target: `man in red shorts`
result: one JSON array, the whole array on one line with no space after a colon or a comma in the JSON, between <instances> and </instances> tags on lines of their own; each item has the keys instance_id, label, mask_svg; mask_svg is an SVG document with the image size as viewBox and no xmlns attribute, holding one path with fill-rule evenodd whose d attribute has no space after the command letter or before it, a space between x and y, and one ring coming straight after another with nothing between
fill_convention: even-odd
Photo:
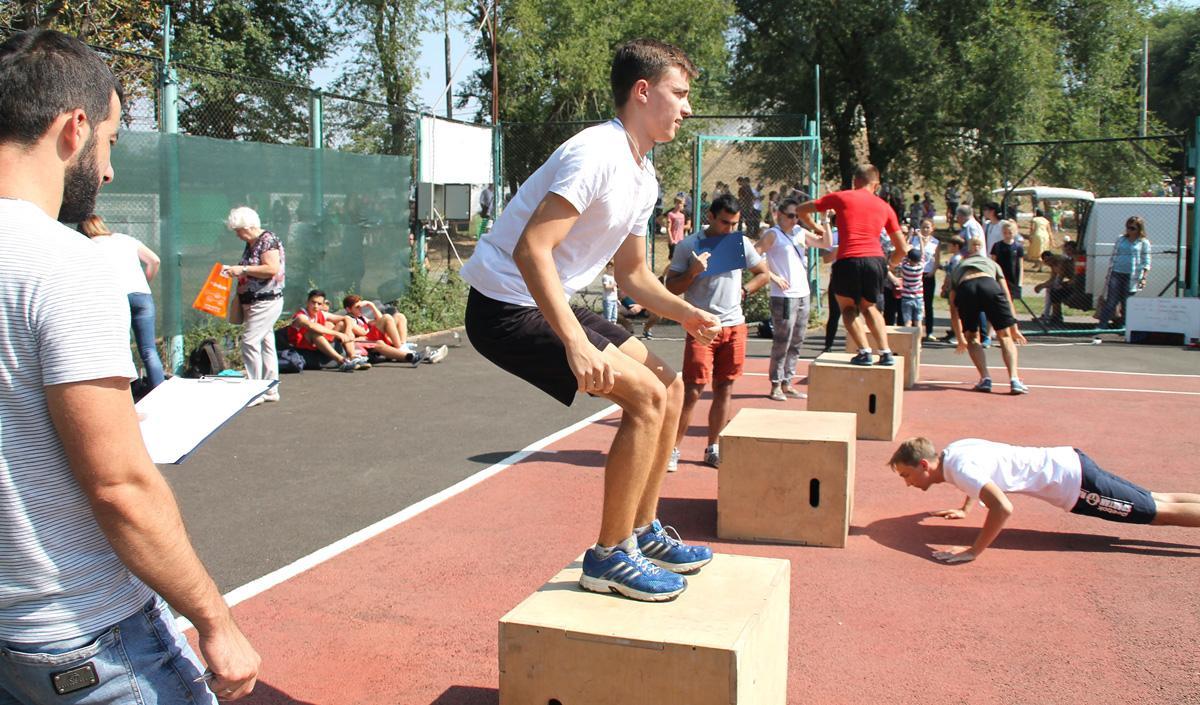
<instances>
[{"instance_id":1,"label":"man in red shorts","mask_svg":"<svg viewBox=\"0 0 1200 705\"><path fill-rule=\"evenodd\" d=\"M895 245L891 265L898 266L910 248L903 236L894 210L875 194L879 184L879 171L869 163L856 167L852 189L835 192L799 206L798 214L804 228L824 236L824 228L813 221L812 213L833 210L836 214L839 237L839 244L831 275L830 288L841 311L847 335L857 351L851 363L866 366L872 365L870 341L863 327L863 316L875 343L880 365L894 365L894 359L888 345L884 318L875 305L887 277L888 265L882 246L882 233L886 233Z\"/></svg>"},{"instance_id":2,"label":"man in red shorts","mask_svg":"<svg viewBox=\"0 0 1200 705\"><path fill-rule=\"evenodd\" d=\"M718 438L728 420L728 408L734 381L741 376L744 365L747 331L742 305L743 298L766 284L771 276L766 260L755 249L753 243L738 231L741 206L733 195L721 195L713 201L709 210L709 225L703 230L684 238L677 246L667 273L666 286L671 293L681 294L688 303L719 318L722 331L710 342L699 340L689 333L686 337L683 366L684 396L675 445L668 463L668 472L677 469L680 444L690 423L691 412L707 384L712 383L713 398L708 421L708 439L703 462L717 468L720 462ZM707 275L710 252L703 252L702 243L726 236L740 238L747 269L755 275L746 285L742 286L742 269ZM782 289L789 289L787 281L778 280Z\"/></svg>"}]
</instances>

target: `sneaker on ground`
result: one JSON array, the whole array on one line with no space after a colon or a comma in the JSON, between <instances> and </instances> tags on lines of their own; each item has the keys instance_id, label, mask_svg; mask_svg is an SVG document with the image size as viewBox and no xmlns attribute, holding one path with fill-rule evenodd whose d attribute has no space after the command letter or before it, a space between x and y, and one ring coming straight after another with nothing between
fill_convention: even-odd
<instances>
[{"instance_id":1,"label":"sneaker on ground","mask_svg":"<svg viewBox=\"0 0 1200 705\"><path fill-rule=\"evenodd\" d=\"M264 395L259 395L261 396L256 397L247 404L246 407L247 408L255 407L263 404L266 400Z\"/></svg>"},{"instance_id":2,"label":"sneaker on ground","mask_svg":"<svg viewBox=\"0 0 1200 705\"><path fill-rule=\"evenodd\" d=\"M992 380L989 378L983 378L973 386L974 391L990 393L992 390Z\"/></svg>"},{"instance_id":3,"label":"sneaker on ground","mask_svg":"<svg viewBox=\"0 0 1200 705\"><path fill-rule=\"evenodd\" d=\"M350 358L346 358L338 365L337 369L342 372L353 372L356 368L356 364L354 360Z\"/></svg>"},{"instance_id":4,"label":"sneaker on ground","mask_svg":"<svg viewBox=\"0 0 1200 705\"><path fill-rule=\"evenodd\" d=\"M408 361L414 369L425 359L423 352L414 351L410 353L410 358Z\"/></svg>"},{"instance_id":5,"label":"sneaker on ground","mask_svg":"<svg viewBox=\"0 0 1200 705\"><path fill-rule=\"evenodd\" d=\"M445 359L448 354L448 346L442 345L436 348L430 347L426 347L424 351L423 361L430 364L434 364L439 363Z\"/></svg>"},{"instance_id":6,"label":"sneaker on ground","mask_svg":"<svg viewBox=\"0 0 1200 705\"><path fill-rule=\"evenodd\" d=\"M925 335L922 339L923 342L938 342L938 338L937 338L931 334Z\"/></svg>"},{"instance_id":7,"label":"sneaker on ground","mask_svg":"<svg viewBox=\"0 0 1200 705\"><path fill-rule=\"evenodd\" d=\"M878 364L882 366L894 366L895 362L893 354L890 352L884 352L879 354Z\"/></svg>"},{"instance_id":8,"label":"sneaker on ground","mask_svg":"<svg viewBox=\"0 0 1200 705\"><path fill-rule=\"evenodd\" d=\"M1012 379L1010 382L1010 393L1014 395L1020 395L1027 394L1029 391L1028 387L1019 379Z\"/></svg>"},{"instance_id":9,"label":"sneaker on ground","mask_svg":"<svg viewBox=\"0 0 1200 705\"><path fill-rule=\"evenodd\" d=\"M853 357L850 361L851 364L863 366L870 366L873 364L872 357L870 352L860 352Z\"/></svg>"},{"instance_id":10,"label":"sneaker on ground","mask_svg":"<svg viewBox=\"0 0 1200 705\"><path fill-rule=\"evenodd\" d=\"M782 390L781 385L773 385L769 394L768 398L774 401L786 401L787 398Z\"/></svg>"},{"instance_id":11,"label":"sneaker on ground","mask_svg":"<svg viewBox=\"0 0 1200 705\"><path fill-rule=\"evenodd\" d=\"M807 399L808 395L805 393L798 390L791 386L787 386L782 389L783 393L793 398L798 399Z\"/></svg>"},{"instance_id":12,"label":"sneaker on ground","mask_svg":"<svg viewBox=\"0 0 1200 705\"><path fill-rule=\"evenodd\" d=\"M264 394L262 398L267 402L276 402L280 401L280 395L277 386Z\"/></svg>"},{"instance_id":13,"label":"sneaker on ground","mask_svg":"<svg viewBox=\"0 0 1200 705\"><path fill-rule=\"evenodd\" d=\"M719 468L720 464L719 446L708 446L705 450L704 459L704 463L714 468Z\"/></svg>"},{"instance_id":14,"label":"sneaker on ground","mask_svg":"<svg viewBox=\"0 0 1200 705\"><path fill-rule=\"evenodd\" d=\"M711 550L708 546L689 545L683 542L673 527L664 527L656 518L647 532L637 537L638 547L644 556L659 567L675 573L687 573L697 570L710 562L713 555Z\"/></svg>"},{"instance_id":15,"label":"sneaker on ground","mask_svg":"<svg viewBox=\"0 0 1200 705\"><path fill-rule=\"evenodd\" d=\"M355 370L364 370L371 369L372 366L369 360L366 356L358 356L353 359L355 366Z\"/></svg>"},{"instance_id":16,"label":"sneaker on ground","mask_svg":"<svg viewBox=\"0 0 1200 705\"><path fill-rule=\"evenodd\" d=\"M678 448L673 448L669 457L667 465L667 472L676 472L678 469L678 465L680 457L680 452Z\"/></svg>"},{"instance_id":17,"label":"sneaker on ground","mask_svg":"<svg viewBox=\"0 0 1200 705\"><path fill-rule=\"evenodd\" d=\"M600 557L594 546L584 554L582 574L579 581L580 587L585 590L602 593L613 592L634 600L653 602L667 601L675 598L687 588L686 578L656 566L640 553L635 539L631 536L612 550L607 557Z\"/></svg>"},{"instance_id":18,"label":"sneaker on ground","mask_svg":"<svg viewBox=\"0 0 1200 705\"><path fill-rule=\"evenodd\" d=\"M983 336L980 343L983 348L990 348L992 343L992 339L988 336Z\"/></svg>"},{"instance_id":19,"label":"sneaker on ground","mask_svg":"<svg viewBox=\"0 0 1200 705\"><path fill-rule=\"evenodd\" d=\"M648 331L644 330L642 336L645 339L653 339L654 337L652 331Z\"/></svg>"}]
</instances>

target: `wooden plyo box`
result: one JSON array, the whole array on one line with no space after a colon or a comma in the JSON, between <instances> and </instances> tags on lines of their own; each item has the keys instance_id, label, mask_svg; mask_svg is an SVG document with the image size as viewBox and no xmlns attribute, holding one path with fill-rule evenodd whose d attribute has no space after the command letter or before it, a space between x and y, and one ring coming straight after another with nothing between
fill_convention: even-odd
<instances>
[{"instance_id":1,"label":"wooden plyo box","mask_svg":"<svg viewBox=\"0 0 1200 705\"><path fill-rule=\"evenodd\" d=\"M808 410L843 412L857 414L857 439L893 440L902 420L904 357L897 355L895 366L859 366L850 364L851 353L823 353L812 362L809 369Z\"/></svg>"},{"instance_id":2,"label":"wooden plyo box","mask_svg":"<svg viewBox=\"0 0 1200 705\"><path fill-rule=\"evenodd\" d=\"M721 466L718 472L718 536L724 538L839 547L845 547L853 504L856 437L856 415L844 413L745 408L725 428L720 436Z\"/></svg>"},{"instance_id":3,"label":"wooden plyo box","mask_svg":"<svg viewBox=\"0 0 1200 705\"><path fill-rule=\"evenodd\" d=\"M911 389L919 379L922 329L918 327L896 326L887 326L888 338L888 345L895 355L903 357L905 361L904 389ZM851 341L847 335L846 346L846 351L853 353Z\"/></svg>"},{"instance_id":4,"label":"wooden plyo box","mask_svg":"<svg viewBox=\"0 0 1200 705\"><path fill-rule=\"evenodd\" d=\"M639 702L681 705L785 705L790 611L790 563L785 560L720 554L698 573L688 577L688 589L671 603L644 603L622 597L587 592L578 587L582 558L572 563L499 621L499 661L500 705L631 705Z\"/></svg>"}]
</instances>

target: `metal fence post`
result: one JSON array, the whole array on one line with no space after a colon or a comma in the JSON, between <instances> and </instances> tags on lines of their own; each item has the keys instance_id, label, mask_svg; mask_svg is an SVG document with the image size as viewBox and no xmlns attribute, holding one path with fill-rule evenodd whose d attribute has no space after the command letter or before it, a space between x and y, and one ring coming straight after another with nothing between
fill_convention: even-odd
<instances>
[{"instance_id":1,"label":"metal fence post","mask_svg":"<svg viewBox=\"0 0 1200 705\"><path fill-rule=\"evenodd\" d=\"M314 222L321 224L324 211L323 204L324 199L323 176L324 137L323 114L323 97L321 91L315 90L310 93L309 105L310 109L310 146L313 151L312 193Z\"/></svg>"},{"instance_id":2,"label":"metal fence post","mask_svg":"<svg viewBox=\"0 0 1200 705\"><path fill-rule=\"evenodd\" d=\"M1187 295L1191 297L1200 297L1200 189L1196 189L1193 195L1191 210L1191 231L1188 246L1188 255L1189 263ZM1200 175L1200 115L1195 118L1192 134L1192 143L1190 147L1188 159L1193 175ZM1180 184L1182 189L1186 184Z\"/></svg>"},{"instance_id":3,"label":"metal fence post","mask_svg":"<svg viewBox=\"0 0 1200 705\"><path fill-rule=\"evenodd\" d=\"M160 76L162 103L162 134L159 141L162 194L160 201L160 246L162 253L163 334L167 342L167 368L177 375L182 373L184 364L182 264L179 205L180 182L178 130L178 80L171 62L170 46L171 38L171 4L164 5L163 54Z\"/></svg>"}]
</instances>

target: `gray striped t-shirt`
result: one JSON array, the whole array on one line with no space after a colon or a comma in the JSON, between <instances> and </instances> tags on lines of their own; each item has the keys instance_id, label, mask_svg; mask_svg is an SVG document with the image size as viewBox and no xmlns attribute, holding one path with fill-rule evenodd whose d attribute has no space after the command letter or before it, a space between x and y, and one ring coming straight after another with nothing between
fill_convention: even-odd
<instances>
[{"instance_id":1,"label":"gray striped t-shirt","mask_svg":"<svg viewBox=\"0 0 1200 705\"><path fill-rule=\"evenodd\" d=\"M47 408L44 386L115 377L134 378L129 341L129 308L98 248L84 236L58 223L30 202L0 198L0 640L27 644L80 637L104 628L134 613L153 593L122 564L96 522L87 499L73 475Z\"/></svg>"}]
</instances>

